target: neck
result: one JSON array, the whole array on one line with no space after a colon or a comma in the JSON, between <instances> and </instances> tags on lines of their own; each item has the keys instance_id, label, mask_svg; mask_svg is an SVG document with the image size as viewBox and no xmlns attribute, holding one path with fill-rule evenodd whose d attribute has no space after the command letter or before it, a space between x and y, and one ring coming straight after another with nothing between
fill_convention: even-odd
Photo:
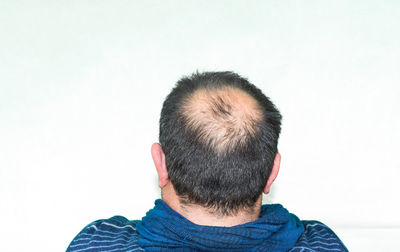
<instances>
[{"instance_id":1,"label":"neck","mask_svg":"<svg viewBox=\"0 0 400 252\"><path fill-rule=\"evenodd\" d=\"M251 211L240 211L234 215L229 215L227 216L212 212L208 209L197 205L192 204L188 205L181 206L181 210L180 214L190 221L198 225L213 226L217 226L230 227L238 225L243 224L257 220L259 218L260 210L260 206L255 209L251 209Z\"/></svg>"},{"instance_id":2,"label":"neck","mask_svg":"<svg viewBox=\"0 0 400 252\"><path fill-rule=\"evenodd\" d=\"M216 213L208 208L203 207L199 205L193 204L183 204L179 201L179 197L176 195L175 191L171 185L169 188L163 188L162 197L163 201L168 204L171 208L193 223L198 225L209 226L214 226L229 227L238 225L243 224L254 221L258 219L260 214L262 197L261 196L252 209L242 210L233 215L223 215Z\"/></svg>"}]
</instances>

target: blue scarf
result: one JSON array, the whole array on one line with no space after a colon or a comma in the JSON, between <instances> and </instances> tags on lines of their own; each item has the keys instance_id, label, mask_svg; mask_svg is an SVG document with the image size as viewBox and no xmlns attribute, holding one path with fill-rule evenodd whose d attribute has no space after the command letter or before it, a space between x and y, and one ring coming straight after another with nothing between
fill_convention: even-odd
<instances>
[{"instance_id":1,"label":"blue scarf","mask_svg":"<svg viewBox=\"0 0 400 252\"><path fill-rule=\"evenodd\" d=\"M194 224L170 208L166 203L159 199L155 201L155 206L152 210L148 211L145 217L137 225L137 230L139 234L139 245L147 251L169 251L173 250L186 251L285 251L294 246L297 240L304 230L303 224L295 215L291 214L279 204L263 205L261 211L259 220L231 227L225 227L203 226Z\"/></svg>"}]
</instances>

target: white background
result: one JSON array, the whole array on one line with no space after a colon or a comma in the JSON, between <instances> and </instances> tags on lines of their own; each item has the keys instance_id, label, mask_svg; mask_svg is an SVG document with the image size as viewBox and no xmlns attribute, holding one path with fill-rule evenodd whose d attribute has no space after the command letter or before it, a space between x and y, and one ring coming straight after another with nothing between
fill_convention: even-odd
<instances>
[{"instance_id":1,"label":"white background","mask_svg":"<svg viewBox=\"0 0 400 252\"><path fill-rule=\"evenodd\" d=\"M1 0L0 5L0 213L2 218L0 226L0 251L63 251L76 234L91 221L121 214L130 219L140 219L159 196L156 173L150 155L150 145L158 139L158 121L162 102L178 78L197 70L233 70L248 78L276 103L283 115L283 128L279 146L282 157L281 171L270 194L263 201L280 203L302 219L318 219L334 229L351 251L395 251L394 243L400 233L399 179L400 119L400 2L395 0L359 1L210 1L21 1Z\"/></svg>"}]
</instances>

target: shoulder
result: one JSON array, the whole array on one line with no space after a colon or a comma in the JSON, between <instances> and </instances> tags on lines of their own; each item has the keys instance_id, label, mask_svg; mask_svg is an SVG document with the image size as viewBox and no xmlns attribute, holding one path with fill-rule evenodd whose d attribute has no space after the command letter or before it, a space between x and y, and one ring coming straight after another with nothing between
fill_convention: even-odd
<instances>
[{"instance_id":1,"label":"shoulder","mask_svg":"<svg viewBox=\"0 0 400 252\"><path fill-rule=\"evenodd\" d=\"M136 225L139 221L130 221L124 217L120 216L115 216L108 219L103 219L95 221L86 226L73 240L68 247L67 252L106 251L144 251L138 244L138 234L136 230Z\"/></svg>"},{"instance_id":2,"label":"shoulder","mask_svg":"<svg viewBox=\"0 0 400 252\"><path fill-rule=\"evenodd\" d=\"M291 252L300 251L306 252L311 251L348 251L345 246L339 238L329 227L322 223L317 221L302 221L304 227L304 231L297 241L294 247L290 250Z\"/></svg>"}]
</instances>

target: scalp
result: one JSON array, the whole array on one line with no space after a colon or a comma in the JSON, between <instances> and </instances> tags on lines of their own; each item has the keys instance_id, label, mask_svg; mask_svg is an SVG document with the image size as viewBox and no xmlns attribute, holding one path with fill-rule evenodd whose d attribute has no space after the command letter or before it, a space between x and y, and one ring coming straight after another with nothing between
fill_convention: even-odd
<instances>
[{"instance_id":1,"label":"scalp","mask_svg":"<svg viewBox=\"0 0 400 252\"><path fill-rule=\"evenodd\" d=\"M200 141L208 146L218 154L226 153L236 146L246 144L252 136L254 137L258 130L258 126L263 116L261 108L257 101L248 93L238 88L229 86L215 88L201 88L195 91L186 98L181 108L181 112L189 130L196 132Z\"/></svg>"}]
</instances>

